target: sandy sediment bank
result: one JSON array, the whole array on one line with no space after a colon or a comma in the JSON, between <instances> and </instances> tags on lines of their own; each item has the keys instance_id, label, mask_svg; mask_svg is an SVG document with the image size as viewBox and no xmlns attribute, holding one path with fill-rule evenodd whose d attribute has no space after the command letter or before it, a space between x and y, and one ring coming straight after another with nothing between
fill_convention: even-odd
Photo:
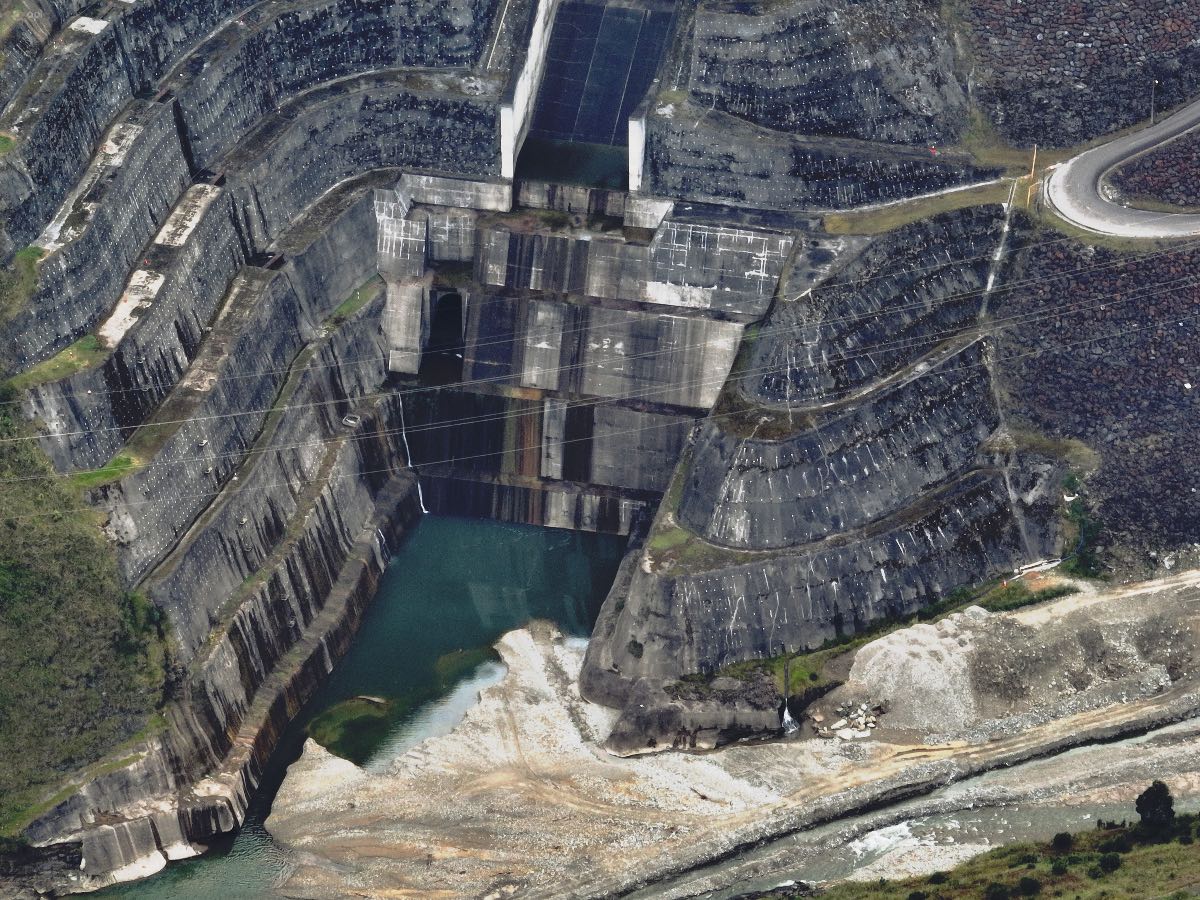
<instances>
[{"instance_id":1,"label":"sandy sediment bank","mask_svg":"<svg viewBox=\"0 0 1200 900\"><path fill-rule=\"evenodd\" d=\"M268 829L301 858L283 892L291 897L410 896L580 897L620 894L669 878L707 888L737 876L737 858L772 838L863 813L859 834L888 824L889 807L920 797L931 813L1017 799L1053 802L1066 796L1131 799L1150 777L1165 777L1184 791L1200 785L1200 739L1188 723L1157 735L1136 756L1104 742L1165 727L1200 712L1200 687L1189 669L1155 691L1084 708L1056 707L1045 718L1022 709L1021 729L974 728L966 733L988 734L980 743L954 738L928 744L910 729L888 729L885 712L870 739L812 740L736 745L708 754L671 753L623 759L599 749L615 714L581 699L576 685L584 647L545 624L505 634L497 646L510 672L502 683L487 689L454 733L427 741L397 759L385 774L368 774L310 742L277 795ZM1182 630L1190 630L1200 606L1199 575L1189 573L1151 585L1115 590L1082 604L1072 597L1058 601L1061 617L1048 607L1014 616L1039 624L1091 610L1090 624L1127 630L1130 608L1143 608L1146 618L1170 610ZM1085 745L1086 765L1057 753ZM891 862L919 872L923 864L918 856ZM975 780L980 773L1017 764L1006 771ZM953 862L939 849L934 868ZM720 870L703 868L721 859L732 861Z\"/></svg>"}]
</instances>

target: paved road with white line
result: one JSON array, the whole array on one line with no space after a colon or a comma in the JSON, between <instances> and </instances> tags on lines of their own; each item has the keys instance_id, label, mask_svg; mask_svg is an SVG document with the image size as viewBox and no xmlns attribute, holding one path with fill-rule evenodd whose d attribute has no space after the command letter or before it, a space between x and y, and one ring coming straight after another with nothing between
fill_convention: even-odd
<instances>
[{"instance_id":1,"label":"paved road with white line","mask_svg":"<svg viewBox=\"0 0 1200 900\"><path fill-rule=\"evenodd\" d=\"M1052 170L1046 182L1045 195L1048 202L1059 215L1076 226L1099 234L1130 238L1180 238L1200 236L1200 214L1160 212L1130 208L1104 198L1101 180L1110 171L1138 155L1168 142L1184 133L1200 126L1200 99L1155 124L1082 153Z\"/></svg>"}]
</instances>

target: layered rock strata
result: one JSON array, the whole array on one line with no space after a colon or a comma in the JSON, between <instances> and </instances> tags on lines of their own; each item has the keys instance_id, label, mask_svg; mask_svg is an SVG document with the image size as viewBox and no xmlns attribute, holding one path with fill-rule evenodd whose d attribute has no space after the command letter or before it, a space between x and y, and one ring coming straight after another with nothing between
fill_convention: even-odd
<instances>
[{"instance_id":1,"label":"layered rock strata","mask_svg":"<svg viewBox=\"0 0 1200 900\"><path fill-rule=\"evenodd\" d=\"M497 150L498 122L471 116L469 97L495 98L499 82L460 75L482 51L482 29L494 10L439 5L426 19L408 18L397 4L267 3L216 32L172 72L161 66L152 80L159 90L153 100L137 100L120 109L137 91L114 95L109 109L96 93L113 89L109 83L71 86L72 102L89 102L90 131L63 131L48 105L34 123L0 125L17 135L17 147L0 159L0 199L14 249L35 240L50 253L38 264L39 285L8 327L15 349L5 361L18 368L51 355L91 326L119 297L121 266L90 272L82 267L102 247L132 262L151 238L187 181L210 170L250 164L255 148L228 159L235 147L257 148L286 140L286 126L324 136L329 146L313 143L310 149L325 153L291 189L289 219L334 183L372 168L396 163L428 168L487 172ZM393 117L414 127L406 139L391 142L352 137L354 148L374 148L378 161L365 157L340 172L334 126L358 120L360 129L380 128ZM420 66L422 76L379 77L293 100L298 94L366 71ZM455 160L427 133L431 114L462 150L484 147ZM43 143L51 139L71 151L53 168ZM266 190L257 203L268 218L275 212ZM438 67L460 73L442 80L432 77ZM359 29L376 35L372 41L352 42ZM447 22L465 20L472 25L464 31L451 30ZM92 50L106 60L115 48L98 47ZM146 193L142 203L126 202L132 194ZM39 160L39 169L23 162L26 155ZM385 95L415 90L412 98Z\"/></svg>"}]
</instances>

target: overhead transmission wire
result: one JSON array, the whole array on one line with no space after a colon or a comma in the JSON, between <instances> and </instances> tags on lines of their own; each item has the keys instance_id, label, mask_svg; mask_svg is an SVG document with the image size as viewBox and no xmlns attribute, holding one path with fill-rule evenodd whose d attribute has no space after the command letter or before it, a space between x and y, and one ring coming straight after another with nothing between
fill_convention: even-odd
<instances>
[{"instance_id":1,"label":"overhead transmission wire","mask_svg":"<svg viewBox=\"0 0 1200 900\"><path fill-rule=\"evenodd\" d=\"M933 347L955 337L966 338L975 335L969 343L954 351L955 356L972 343L998 333L1041 320L1104 308L1159 295L1163 290L1138 293L1119 300L1110 300L1066 308L1060 307L1051 312L1041 310L1007 318L987 320L983 325L957 326L917 338L907 338L881 344L837 358L841 362L870 357L887 350ZM778 371L779 365L772 363L763 366L708 378L658 385L641 393L628 394L618 397L595 396L579 401L568 401L572 409L594 408L599 406L623 404L677 391L682 387L719 386L732 379L745 383L752 375ZM846 398L888 388L892 374L867 385L817 393L803 399L803 404L782 404L759 401L754 404L764 411L794 414L823 413ZM258 454L312 446L313 440L293 444L271 444L222 453L162 460L157 459L123 468L122 475L159 464L171 466L194 462L214 462L225 459L245 459ZM522 418L530 413L501 411L402 428L386 429L372 434L417 433ZM321 403L358 403L398 396L401 392L376 392ZM0 484L30 480L72 477L76 473L56 472L1 480ZM1164 290L1180 281L1194 283L1200 278L1198 274L1154 286ZM800 366L788 365L787 371L819 368L815 365ZM453 391L458 389L454 383L432 389ZM831 397L839 398L823 404L817 402ZM290 408L308 408L308 403ZM667 355L670 351L660 351L655 355Z\"/></svg>"},{"instance_id":2,"label":"overhead transmission wire","mask_svg":"<svg viewBox=\"0 0 1200 900\"><path fill-rule=\"evenodd\" d=\"M986 253L957 259L949 258L944 262L894 271L886 271L862 278L827 282L790 296L769 299L772 304L792 303L808 295L817 295L898 276L934 272L954 266L993 259L994 249ZM1010 290L1050 279L1069 277L1087 272L1111 268L1120 268L1127 264L1200 248L1200 240L1166 247L1149 248L1144 252L1105 263L1057 273L1017 280L998 286L993 290ZM222 382L237 381L290 371L291 365L221 376ZM556 331L555 335L564 336L591 331L622 327L623 321L598 324L586 323L577 327ZM472 349L505 344L522 335L531 333L530 329L502 333L491 340L473 343ZM965 295L949 295L930 304L920 301L888 308L889 313L940 305ZM97 397L147 393L152 385L91 392L88 396ZM847 316L824 319L818 325L841 324L871 317L878 313L871 311ZM1076 241L1065 236L1053 240L1030 243L1016 249L1023 251ZM477 309L490 304L513 303L515 298L497 295L491 295L473 304ZM348 362L358 362L372 357L350 357L337 362L308 366L314 370L343 366ZM318 324L307 328L292 328L275 334L300 334L306 331L319 332L322 326ZM660 311L636 311L640 315L673 315ZM0 406L24 404L25 400L0 401ZM713 323L725 321L709 318ZM120 348L113 348L113 356Z\"/></svg>"},{"instance_id":3,"label":"overhead transmission wire","mask_svg":"<svg viewBox=\"0 0 1200 900\"><path fill-rule=\"evenodd\" d=\"M883 344L838 358L843 362L871 356L894 349L920 348L942 343L944 338L976 335L971 342L1031 322L1064 315L1063 307L1049 312L1043 310L986 322L989 327L958 326L918 338L909 338ZM743 383L755 374L777 371L775 363L708 379L693 379L618 397L597 396L586 400L570 402L574 409L626 403L678 391L683 387L701 385L719 386L732 377ZM888 387L887 381L893 376L887 376L873 385L858 386L841 391L818 393L805 398L804 404L774 404L760 401L757 405L764 410L787 411L791 414L822 412L837 402L818 404L819 400L831 397L843 398ZM201 461L214 462L229 458L248 458L261 453L311 446L311 440L295 444L271 444L217 454L152 461L127 467L121 473L148 468L159 463L169 466ZM414 426L406 430L412 432L450 428L522 417L529 413L499 412ZM1067 313L1082 312L1159 295L1162 290L1137 293L1118 301L1111 300L1068 308ZM397 396L398 392L378 392L314 404L299 404L291 408L303 408L332 402L347 403ZM73 473L45 473L0 481L6 483L28 480L72 477ZM1177 281L1194 282L1199 276L1185 276ZM456 390L455 384L449 384L434 390ZM790 365L788 371L817 367ZM1176 282L1154 286L1162 289ZM667 355L668 351L660 351L658 355ZM403 429L394 429L391 433L398 433Z\"/></svg>"},{"instance_id":4,"label":"overhead transmission wire","mask_svg":"<svg viewBox=\"0 0 1200 900\"><path fill-rule=\"evenodd\" d=\"M360 470L350 474L357 478L363 475L395 473L410 469L419 477L418 469L474 459L482 459L516 453L522 453L540 449L540 444L518 448L514 448L403 466L390 465L379 469ZM287 486L291 482L272 482L265 485L245 486L232 491L221 489L189 495L124 502L125 507L160 505L191 499L220 498L264 492L269 487ZM82 506L77 508L26 514L5 519L9 521L22 521L49 515L59 515L64 513L95 511L93 506ZM1060 346L1062 350L1123 336L1129 331L1085 339ZM610 437L639 433L670 426L676 423L655 424L610 433ZM1053 350L1034 350L1011 355L1000 360L1005 361L1057 352ZM708 419L721 419L733 416L738 413L710 414ZM561 444L570 444L590 440L585 437L562 440ZM332 484L343 476L331 475L327 483ZM1182 319L1187 320L1200 319L1199 313ZM596 485L602 489L610 486ZM1141 330L1156 326L1144 326Z\"/></svg>"},{"instance_id":5,"label":"overhead transmission wire","mask_svg":"<svg viewBox=\"0 0 1200 900\"><path fill-rule=\"evenodd\" d=\"M541 450L540 444L498 450L415 463L408 461L402 466L392 465L379 469L362 470L351 473L355 477L371 474L395 473L410 469L418 478L422 469L479 459L487 459ZM165 498L149 498L122 502L123 507L152 506L178 502L182 500L225 499L245 494L262 493L268 488L291 485L290 481L269 482L263 485L248 485L230 490L232 480L214 490ZM1024 351L999 358L996 362L1006 362L1061 352L1076 347L1127 336L1132 333L1161 328L1164 321L1156 320L1143 326L1127 328L1121 331L1060 344L1055 348L1040 348ZM636 434L679 425L677 421L635 427L609 433L605 436L610 438ZM85 512L96 509L88 504L72 509L47 511L12 517L7 521L20 521L72 512ZM364 434L355 440L367 440L400 433L401 429L386 429ZM349 441L350 437L334 437L327 439L318 439L299 446L328 445ZM727 413L709 413L705 420L717 420L731 418L741 415L740 410ZM1169 317L1170 321L1182 322L1200 320L1200 312L1190 315ZM564 445L590 441L591 437L563 438L558 444ZM343 476L331 475L327 483L332 484ZM976 367L987 368L988 362L971 364ZM595 485L601 489L613 486ZM303 484L314 483L310 479Z\"/></svg>"},{"instance_id":6,"label":"overhead transmission wire","mask_svg":"<svg viewBox=\"0 0 1200 900\"><path fill-rule=\"evenodd\" d=\"M1115 262L1085 267L1068 273L1058 273L995 286L989 291L985 286L943 297L929 304L920 301L884 310L877 310L857 316L828 319L815 323L813 327L879 317L884 314L904 310L937 308L960 300L1006 292L1087 272L1103 270L1123 262ZM249 416L277 411L284 412L310 407L337 404L345 401L337 399L280 407L270 407L155 422L148 421L142 424L158 427ZM487 384L499 384L510 382L514 376L506 374L459 381L444 385L421 386L361 395L359 399L395 395L408 396L435 391L458 389ZM81 429L45 435L25 435L0 439L0 444L25 440L52 439L93 435L125 430L125 426L107 426L102 428ZM704 346L709 342L706 338L694 344L665 349L656 349L645 353L619 357L623 361L650 358ZM759 337L779 333L794 333L800 325L788 323L759 327L758 332ZM560 374L586 368L590 363L580 362L539 370L546 374ZM1176 283L1160 281L1159 286ZM500 340L493 343L505 344L509 340ZM472 346L487 346L487 342ZM1188 280L1186 276L1176 281ZM834 289L841 285L829 285Z\"/></svg>"}]
</instances>

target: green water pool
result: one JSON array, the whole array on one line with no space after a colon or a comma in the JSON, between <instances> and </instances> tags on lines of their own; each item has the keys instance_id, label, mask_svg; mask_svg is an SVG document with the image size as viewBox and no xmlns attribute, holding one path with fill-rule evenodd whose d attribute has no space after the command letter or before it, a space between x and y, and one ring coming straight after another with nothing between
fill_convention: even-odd
<instances>
[{"instance_id":1,"label":"green water pool","mask_svg":"<svg viewBox=\"0 0 1200 900\"><path fill-rule=\"evenodd\" d=\"M93 896L166 900L248 900L268 896L290 864L287 853L275 845L262 825L287 767L297 756L310 731L332 749L368 769L382 765L426 737L450 730L481 689L504 674L490 646L501 634L536 618L553 620L569 635L587 637L615 574L625 543L616 537L450 517L424 517L397 551L351 650L289 728L274 755L264 783L251 805L245 826L201 857L171 864L163 872L142 881L112 888Z\"/></svg>"}]
</instances>

